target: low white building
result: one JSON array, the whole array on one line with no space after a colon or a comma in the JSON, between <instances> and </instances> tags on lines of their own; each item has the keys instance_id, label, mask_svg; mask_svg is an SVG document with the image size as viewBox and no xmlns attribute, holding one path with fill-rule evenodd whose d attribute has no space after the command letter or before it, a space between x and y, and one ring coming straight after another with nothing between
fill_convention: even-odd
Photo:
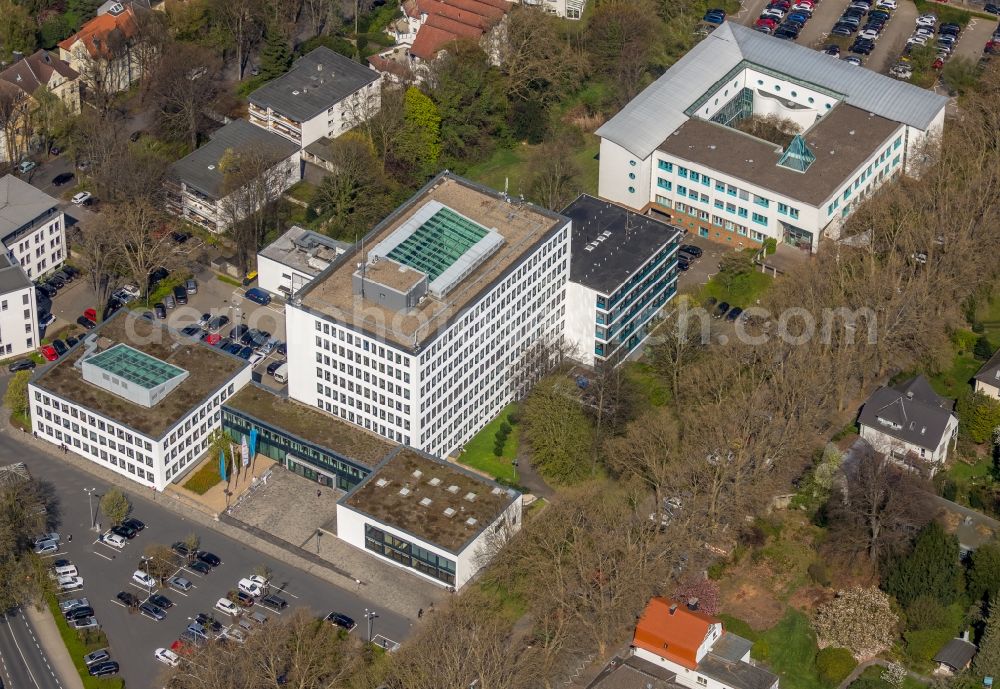
<instances>
[{"instance_id":1,"label":"low white building","mask_svg":"<svg viewBox=\"0 0 1000 689\"><path fill-rule=\"evenodd\" d=\"M250 363L217 349L178 335L163 325L120 312L93 331L57 361L42 368L28 385L32 427L37 436L143 485L160 490L186 473L207 450L210 433L222 426L222 403L251 381Z\"/></svg>"},{"instance_id":2,"label":"low white building","mask_svg":"<svg viewBox=\"0 0 1000 689\"><path fill-rule=\"evenodd\" d=\"M210 141L170 166L165 186L167 211L214 233L222 233L231 225L234 215L241 218L257 210L261 201L275 200L286 190L301 179L301 160L299 147L286 138L255 126L244 120L234 120L214 133ZM255 182L234 190L228 166L236 164L240 156L246 156L253 162L262 155L274 164Z\"/></svg>"},{"instance_id":3,"label":"low white building","mask_svg":"<svg viewBox=\"0 0 1000 689\"><path fill-rule=\"evenodd\" d=\"M25 354L36 348L39 342L39 328L34 284L26 276L23 270L7 255L0 254L0 355L6 358Z\"/></svg>"},{"instance_id":4,"label":"low white building","mask_svg":"<svg viewBox=\"0 0 1000 689\"><path fill-rule=\"evenodd\" d=\"M1000 399L1000 348L993 355L974 376L974 390L975 392L984 394L995 399Z\"/></svg>"},{"instance_id":5,"label":"low white building","mask_svg":"<svg viewBox=\"0 0 1000 689\"><path fill-rule=\"evenodd\" d=\"M576 20L580 19L587 4L587 0L521 0L524 5L538 7L547 13L563 18Z\"/></svg>"},{"instance_id":6,"label":"low white building","mask_svg":"<svg viewBox=\"0 0 1000 689\"><path fill-rule=\"evenodd\" d=\"M942 466L947 458L949 446L956 440L959 422L952 410L953 401L937 395L923 376L918 376L895 386L879 388L866 401L859 415L860 436L878 452L888 455L904 463L912 464L911 459L918 459L928 465L932 473Z\"/></svg>"},{"instance_id":7,"label":"low white building","mask_svg":"<svg viewBox=\"0 0 1000 689\"><path fill-rule=\"evenodd\" d=\"M13 175L7 175L0 179L0 241L13 260L20 265L29 279L35 279L60 267L66 259L65 216L59 205L59 201Z\"/></svg>"},{"instance_id":8,"label":"low white building","mask_svg":"<svg viewBox=\"0 0 1000 689\"><path fill-rule=\"evenodd\" d=\"M458 450L519 394L522 380L538 372L530 365L539 347L559 344L563 339L570 252L570 221L559 214L511 198L448 173L441 173L296 294L286 305L286 330L288 334L289 396L397 442L442 457Z\"/></svg>"},{"instance_id":9,"label":"low white building","mask_svg":"<svg viewBox=\"0 0 1000 689\"><path fill-rule=\"evenodd\" d=\"M587 195L582 195L560 212L572 221L571 272L567 292L566 341L573 358L590 367L607 362L618 365L646 339L650 322L676 293L678 271L676 257L682 231L659 220L645 216L619 205Z\"/></svg>"},{"instance_id":10,"label":"low white building","mask_svg":"<svg viewBox=\"0 0 1000 689\"><path fill-rule=\"evenodd\" d=\"M448 463L433 459L410 448L400 448L371 473L366 479L337 502L337 534L342 540L440 585L462 588L522 526L522 494Z\"/></svg>"},{"instance_id":11,"label":"low white building","mask_svg":"<svg viewBox=\"0 0 1000 689\"><path fill-rule=\"evenodd\" d=\"M293 226L265 248L260 250L257 255L258 287L286 299L295 292L307 285L339 256L346 252L351 245L297 226Z\"/></svg>"},{"instance_id":12,"label":"low white building","mask_svg":"<svg viewBox=\"0 0 1000 689\"><path fill-rule=\"evenodd\" d=\"M837 60L808 48L726 21L596 131L601 138L599 196L646 213L662 215L691 232L735 248L757 247L769 239L815 252L822 237L839 238L842 223L864 199L884 183L906 171L917 172L927 145L933 144L943 128L947 97Z\"/></svg>"},{"instance_id":13,"label":"low white building","mask_svg":"<svg viewBox=\"0 0 1000 689\"><path fill-rule=\"evenodd\" d=\"M376 114L381 106L381 81L379 73L321 45L297 60L288 72L255 90L249 97L248 117L251 123L282 136L303 148L322 137L335 138Z\"/></svg>"}]
</instances>

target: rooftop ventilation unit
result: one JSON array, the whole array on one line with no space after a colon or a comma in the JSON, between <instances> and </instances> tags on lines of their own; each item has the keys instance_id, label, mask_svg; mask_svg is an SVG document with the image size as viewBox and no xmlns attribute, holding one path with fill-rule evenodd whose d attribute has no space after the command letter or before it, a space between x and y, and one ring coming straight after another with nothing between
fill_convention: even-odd
<instances>
[{"instance_id":1,"label":"rooftop ventilation unit","mask_svg":"<svg viewBox=\"0 0 1000 689\"><path fill-rule=\"evenodd\" d=\"M389 481L384 478L380 478L376 480L376 486L379 487L384 487L388 485Z\"/></svg>"},{"instance_id":2,"label":"rooftop ventilation unit","mask_svg":"<svg viewBox=\"0 0 1000 689\"><path fill-rule=\"evenodd\" d=\"M468 492L470 493L465 494L464 499L470 502L471 502L475 501L476 497L476 493L472 492Z\"/></svg>"},{"instance_id":3,"label":"rooftop ventilation unit","mask_svg":"<svg viewBox=\"0 0 1000 689\"><path fill-rule=\"evenodd\" d=\"M420 505L426 507L431 505L432 504L432 500L427 497L423 497L419 502Z\"/></svg>"},{"instance_id":4,"label":"rooftop ventilation unit","mask_svg":"<svg viewBox=\"0 0 1000 689\"><path fill-rule=\"evenodd\" d=\"M408 496L410 495L412 491L408 488L404 487L399 490L399 494L404 497Z\"/></svg>"},{"instance_id":5,"label":"rooftop ventilation unit","mask_svg":"<svg viewBox=\"0 0 1000 689\"><path fill-rule=\"evenodd\" d=\"M447 491L453 494L457 494L458 490L459 492L459 488L457 485L451 484L447 489Z\"/></svg>"},{"instance_id":6,"label":"rooftop ventilation unit","mask_svg":"<svg viewBox=\"0 0 1000 689\"><path fill-rule=\"evenodd\" d=\"M441 480L439 478L435 477L429 480L429 484L436 487L437 486L441 484Z\"/></svg>"},{"instance_id":7,"label":"rooftop ventilation unit","mask_svg":"<svg viewBox=\"0 0 1000 689\"><path fill-rule=\"evenodd\" d=\"M503 491L499 486L495 486L490 492L494 495L500 495Z\"/></svg>"},{"instance_id":8,"label":"rooftop ventilation unit","mask_svg":"<svg viewBox=\"0 0 1000 689\"><path fill-rule=\"evenodd\" d=\"M476 525L478 520L477 519L473 517L469 517L469 518L465 520L466 525L470 526L471 527Z\"/></svg>"},{"instance_id":9,"label":"rooftop ventilation unit","mask_svg":"<svg viewBox=\"0 0 1000 689\"><path fill-rule=\"evenodd\" d=\"M108 9L108 13L113 16L117 16L123 13L125 8L121 3L115 3Z\"/></svg>"},{"instance_id":10,"label":"rooftop ventilation unit","mask_svg":"<svg viewBox=\"0 0 1000 689\"><path fill-rule=\"evenodd\" d=\"M423 474L422 470L417 469L412 472L412 476L417 479L419 479Z\"/></svg>"},{"instance_id":11,"label":"rooftop ventilation unit","mask_svg":"<svg viewBox=\"0 0 1000 689\"><path fill-rule=\"evenodd\" d=\"M453 517L457 512L458 511L451 507L446 507L443 512L444 516L445 516L449 518Z\"/></svg>"}]
</instances>

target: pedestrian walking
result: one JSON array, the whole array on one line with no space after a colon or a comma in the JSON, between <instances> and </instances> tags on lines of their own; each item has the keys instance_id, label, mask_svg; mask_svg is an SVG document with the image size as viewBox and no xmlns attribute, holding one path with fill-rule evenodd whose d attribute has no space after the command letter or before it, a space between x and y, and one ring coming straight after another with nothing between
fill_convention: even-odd
<instances>
[{"instance_id":1,"label":"pedestrian walking","mask_svg":"<svg viewBox=\"0 0 1000 689\"><path fill-rule=\"evenodd\" d=\"M421 607L418 611L418 619L421 619L423 615L423 610Z\"/></svg>"},{"instance_id":2,"label":"pedestrian walking","mask_svg":"<svg viewBox=\"0 0 1000 689\"><path fill-rule=\"evenodd\" d=\"M317 497L320 498L321 496L321 490L317 490Z\"/></svg>"},{"instance_id":3,"label":"pedestrian walking","mask_svg":"<svg viewBox=\"0 0 1000 689\"><path fill-rule=\"evenodd\" d=\"M68 542L72 542L73 538L72 534L69 534L68 537Z\"/></svg>"}]
</instances>

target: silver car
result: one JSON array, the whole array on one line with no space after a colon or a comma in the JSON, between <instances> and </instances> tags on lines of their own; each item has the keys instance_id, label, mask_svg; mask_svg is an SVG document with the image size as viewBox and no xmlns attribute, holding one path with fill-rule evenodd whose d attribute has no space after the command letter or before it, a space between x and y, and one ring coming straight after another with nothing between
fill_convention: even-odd
<instances>
[{"instance_id":1,"label":"silver car","mask_svg":"<svg viewBox=\"0 0 1000 689\"><path fill-rule=\"evenodd\" d=\"M83 658L85 665L89 666L101 662L107 661L111 659L111 657L107 649L100 649L85 655Z\"/></svg>"},{"instance_id":2,"label":"silver car","mask_svg":"<svg viewBox=\"0 0 1000 689\"><path fill-rule=\"evenodd\" d=\"M183 577L175 576L168 579L167 584L173 588L185 592L191 589L193 585L191 581Z\"/></svg>"}]
</instances>

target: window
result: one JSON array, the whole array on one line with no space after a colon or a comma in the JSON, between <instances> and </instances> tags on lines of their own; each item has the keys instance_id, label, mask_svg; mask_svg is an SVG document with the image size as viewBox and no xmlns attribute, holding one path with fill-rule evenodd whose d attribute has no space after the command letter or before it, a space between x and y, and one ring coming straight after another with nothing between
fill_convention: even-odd
<instances>
[{"instance_id":1,"label":"window","mask_svg":"<svg viewBox=\"0 0 1000 689\"><path fill-rule=\"evenodd\" d=\"M754 203L765 208L769 208L769 200L763 197L758 196L754 195Z\"/></svg>"},{"instance_id":2,"label":"window","mask_svg":"<svg viewBox=\"0 0 1000 689\"><path fill-rule=\"evenodd\" d=\"M736 212L736 208L735 204L729 203L725 204L726 208L725 208L727 212L734 213Z\"/></svg>"},{"instance_id":3,"label":"window","mask_svg":"<svg viewBox=\"0 0 1000 689\"><path fill-rule=\"evenodd\" d=\"M658 160L658 168L667 172L673 172L673 163L661 160Z\"/></svg>"},{"instance_id":4,"label":"window","mask_svg":"<svg viewBox=\"0 0 1000 689\"><path fill-rule=\"evenodd\" d=\"M849 198L852 190L848 187L843 193L843 194L842 198L845 200Z\"/></svg>"},{"instance_id":5,"label":"window","mask_svg":"<svg viewBox=\"0 0 1000 689\"><path fill-rule=\"evenodd\" d=\"M687 168L681 167L679 166L677 170L677 174L681 177L683 178L687 178L688 176L688 172Z\"/></svg>"},{"instance_id":6,"label":"window","mask_svg":"<svg viewBox=\"0 0 1000 689\"><path fill-rule=\"evenodd\" d=\"M789 213L790 217L794 219L798 219L799 217L799 210L794 208L789 208Z\"/></svg>"},{"instance_id":7,"label":"window","mask_svg":"<svg viewBox=\"0 0 1000 689\"><path fill-rule=\"evenodd\" d=\"M629 162L630 166L634 167L635 165L636 167L637 163L635 160L630 160Z\"/></svg>"},{"instance_id":8,"label":"window","mask_svg":"<svg viewBox=\"0 0 1000 689\"><path fill-rule=\"evenodd\" d=\"M631 193L635 193L635 189L633 186L629 186L628 188L628 192Z\"/></svg>"},{"instance_id":9,"label":"window","mask_svg":"<svg viewBox=\"0 0 1000 689\"><path fill-rule=\"evenodd\" d=\"M752 218L753 222L762 225L767 225L767 217L763 215L757 213L753 213Z\"/></svg>"},{"instance_id":10,"label":"window","mask_svg":"<svg viewBox=\"0 0 1000 689\"><path fill-rule=\"evenodd\" d=\"M672 190L672 183L664 178L657 178L657 186L668 191Z\"/></svg>"},{"instance_id":11,"label":"window","mask_svg":"<svg viewBox=\"0 0 1000 689\"><path fill-rule=\"evenodd\" d=\"M787 214L788 212L788 207L786 204L782 203L778 203L777 207L779 215L780 214Z\"/></svg>"},{"instance_id":12,"label":"window","mask_svg":"<svg viewBox=\"0 0 1000 689\"><path fill-rule=\"evenodd\" d=\"M902 137L900 136L901 137L897 137L893 143L893 150L898 149L901 145Z\"/></svg>"},{"instance_id":13,"label":"window","mask_svg":"<svg viewBox=\"0 0 1000 689\"><path fill-rule=\"evenodd\" d=\"M727 185L727 194L735 197L737 194L737 188L731 185Z\"/></svg>"},{"instance_id":14,"label":"window","mask_svg":"<svg viewBox=\"0 0 1000 689\"><path fill-rule=\"evenodd\" d=\"M724 183L716 181L715 183L715 187L716 191L723 192L727 191L726 190L726 186Z\"/></svg>"},{"instance_id":15,"label":"window","mask_svg":"<svg viewBox=\"0 0 1000 689\"><path fill-rule=\"evenodd\" d=\"M708 176L704 175L701 176L701 181L704 186L711 186L711 180Z\"/></svg>"},{"instance_id":16,"label":"window","mask_svg":"<svg viewBox=\"0 0 1000 689\"><path fill-rule=\"evenodd\" d=\"M684 196L688 195L687 194L687 187L682 185L678 185L677 187L677 191L679 195Z\"/></svg>"},{"instance_id":17,"label":"window","mask_svg":"<svg viewBox=\"0 0 1000 689\"><path fill-rule=\"evenodd\" d=\"M738 209L737 215L742 218L744 218L748 217L748 213L747 209L740 207Z\"/></svg>"},{"instance_id":18,"label":"window","mask_svg":"<svg viewBox=\"0 0 1000 689\"><path fill-rule=\"evenodd\" d=\"M700 174L696 172L692 171L690 173L690 180L693 182L699 182L700 180Z\"/></svg>"},{"instance_id":19,"label":"window","mask_svg":"<svg viewBox=\"0 0 1000 689\"><path fill-rule=\"evenodd\" d=\"M722 209L723 209L725 205L723 201L719 199L715 199L713 204L715 208Z\"/></svg>"},{"instance_id":20,"label":"window","mask_svg":"<svg viewBox=\"0 0 1000 689\"><path fill-rule=\"evenodd\" d=\"M634 180L636 177L635 173L631 173L631 171L628 176L630 180Z\"/></svg>"}]
</instances>

